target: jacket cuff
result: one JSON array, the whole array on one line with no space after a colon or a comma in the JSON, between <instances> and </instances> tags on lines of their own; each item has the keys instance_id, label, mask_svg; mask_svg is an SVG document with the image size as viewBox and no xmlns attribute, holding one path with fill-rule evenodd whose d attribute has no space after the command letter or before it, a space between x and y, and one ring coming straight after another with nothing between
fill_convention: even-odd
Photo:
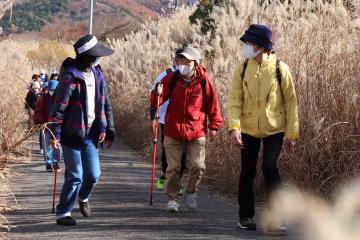
<instances>
[{"instance_id":1,"label":"jacket cuff","mask_svg":"<svg viewBox=\"0 0 360 240\"><path fill-rule=\"evenodd\" d=\"M235 130L241 130L240 125L230 125L228 130L229 132Z\"/></svg>"},{"instance_id":2,"label":"jacket cuff","mask_svg":"<svg viewBox=\"0 0 360 240\"><path fill-rule=\"evenodd\" d=\"M100 129L100 133L106 133L106 127L102 126Z\"/></svg>"},{"instance_id":3,"label":"jacket cuff","mask_svg":"<svg viewBox=\"0 0 360 240\"><path fill-rule=\"evenodd\" d=\"M299 139L299 133L285 133L285 138L287 139L294 140Z\"/></svg>"}]
</instances>

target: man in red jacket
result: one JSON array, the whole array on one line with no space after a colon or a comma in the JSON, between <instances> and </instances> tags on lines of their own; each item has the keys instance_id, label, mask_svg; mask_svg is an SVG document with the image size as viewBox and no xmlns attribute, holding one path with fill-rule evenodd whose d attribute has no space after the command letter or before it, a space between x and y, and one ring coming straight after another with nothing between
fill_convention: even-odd
<instances>
[{"instance_id":1,"label":"man in red jacket","mask_svg":"<svg viewBox=\"0 0 360 240\"><path fill-rule=\"evenodd\" d=\"M187 207L192 210L197 209L197 196L196 192L197 188L205 169L205 151L206 137L207 131L210 141L214 140L220 127L222 126L223 122L216 93L209 79L206 69L200 65L201 55L199 51L192 47L185 47L183 51L179 54L184 58L183 65L180 65L177 71L170 73L166 76L152 93L151 100L153 106L155 106L157 101L157 97L160 97L160 104L170 98L170 103L167 110L165 118L165 136L164 145L168 161L168 166L166 174L168 183L166 191L169 201L167 205L168 211L177 212L179 209L179 202L177 198L180 190L180 180L181 158L183 150L183 146L186 145L189 174L184 196Z\"/></svg>"}]
</instances>

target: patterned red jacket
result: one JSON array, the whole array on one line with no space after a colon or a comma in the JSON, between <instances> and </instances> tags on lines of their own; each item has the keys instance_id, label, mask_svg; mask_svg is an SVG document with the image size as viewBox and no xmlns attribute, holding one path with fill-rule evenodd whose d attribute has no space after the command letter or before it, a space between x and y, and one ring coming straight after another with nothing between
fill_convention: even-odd
<instances>
[{"instance_id":1,"label":"patterned red jacket","mask_svg":"<svg viewBox=\"0 0 360 240\"><path fill-rule=\"evenodd\" d=\"M34 120L35 124L43 124L49 122L50 117L51 105L51 95L47 93L42 94L37 100L35 108L34 116Z\"/></svg>"},{"instance_id":2,"label":"patterned red jacket","mask_svg":"<svg viewBox=\"0 0 360 240\"><path fill-rule=\"evenodd\" d=\"M86 91L86 86L83 73L76 69L75 66L69 65L62 71L59 84L55 92L54 101L50 114L50 119L52 123L51 128L57 140L60 139L60 143L68 147L78 148L82 145L89 130L88 126L87 111L88 105ZM105 109L105 85L103 73L99 67L93 67L92 70L94 74L96 91L95 96L95 112L96 116L92 127L95 128L97 139L100 134L106 132L107 123Z\"/></svg>"},{"instance_id":3,"label":"patterned red jacket","mask_svg":"<svg viewBox=\"0 0 360 240\"><path fill-rule=\"evenodd\" d=\"M176 72L169 73L161 82L163 85L163 93L160 97L160 105L168 99L170 99L165 118L165 130L164 134L169 137L184 141L190 141L205 136L208 128L212 130L219 130L223 124L223 120L221 114L217 96L208 76L206 69L198 66L195 71L195 78L187 85L183 78L179 73L179 78L172 90L170 90L170 84L175 73ZM151 94L151 103L152 107L156 107L157 97L153 91ZM205 79L205 93L203 93L201 83Z\"/></svg>"}]
</instances>

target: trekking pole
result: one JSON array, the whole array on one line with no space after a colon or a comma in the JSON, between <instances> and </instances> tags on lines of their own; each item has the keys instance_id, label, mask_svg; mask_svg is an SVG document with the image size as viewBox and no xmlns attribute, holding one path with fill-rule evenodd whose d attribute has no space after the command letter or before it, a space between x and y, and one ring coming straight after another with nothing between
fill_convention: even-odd
<instances>
[{"instance_id":1,"label":"trekking pole","mask_svg":"<svg viewBox=\"0 0 360 240\"><path fill-rule=\"evenodd\" d=\"M55 213L55 200L56 190L57 174L57 169L54 169L54 180L53 195L52 211L52 213ZM59 148L58 148L54 150L56 151L56 162L58 165L59 161Z\"/></svg>"},{"instance_id":2,"label":"trekking pole","mask_svg":"<svg viewBox=\"0 0 360 240\"><path fill-rule=\"evenodd\" d=\"M156 153L157 142L158 132L158 126L159 114L160 96L157 96L157 102L155 120L154 136L153 147L153 151L152 170L152 180L150 190L150 201L149 205L153 205L153 193L154 185L155 171Z\"/></svg>"}]
</instances>

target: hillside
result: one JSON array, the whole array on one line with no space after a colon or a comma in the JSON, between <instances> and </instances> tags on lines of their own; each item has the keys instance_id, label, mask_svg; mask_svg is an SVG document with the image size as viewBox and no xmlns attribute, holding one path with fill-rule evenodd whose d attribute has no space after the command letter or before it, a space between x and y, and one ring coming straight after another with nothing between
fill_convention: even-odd
<instances>
[{"instance_id":1,"label":"hillside","mask_svg":"<svg viewBox=\"0 0 360 240\"><path fill-rule=\"evenodd\" d=\"M39 36L46 38L59 39L74 39L87 32L89 8L89 0L72 1L66 0L53 1L43 0L20 0L14 2L13 12L11 16L9 9L1 21L1 25L5 35L16 33L33 32L39 32ZM157 0L96 0L94 7L94 23L93 32L101 38L112 37L120 38L126 34L137 29L141 23L158 18L157 9L159 4Z\"/></svg>"}]
</instances>

